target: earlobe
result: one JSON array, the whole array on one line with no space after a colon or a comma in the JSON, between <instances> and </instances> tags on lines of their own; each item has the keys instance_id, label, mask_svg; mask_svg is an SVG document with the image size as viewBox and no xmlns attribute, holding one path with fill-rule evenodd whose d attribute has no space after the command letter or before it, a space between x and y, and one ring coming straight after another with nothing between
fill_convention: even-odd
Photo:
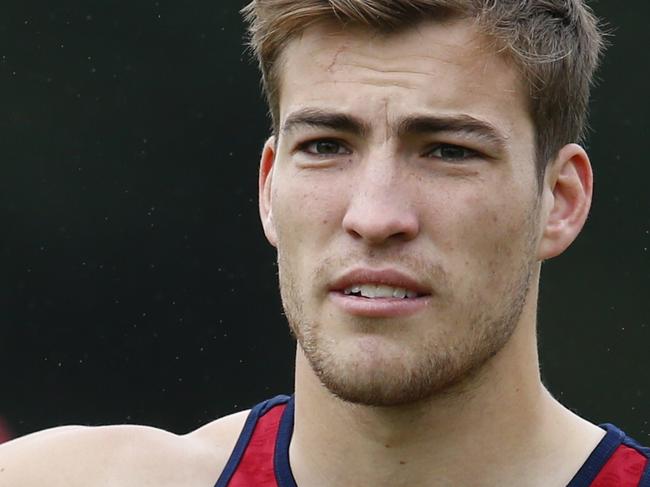
<instances>
[{"instance_id":1,"label":"earlobe","mask_svg":"<svg viewBox=\"0 0 650 487\"><path fill-rule=\"evenodd\" d=\"M275 137L271 136L266 142L263 149L261 157L258 186L259 198L259 208L260 216L264 231L268 241L274 246L277 246L277 236L273 219L272 204L272 183L276 152L275 147Z\"/></svg>"},{"instance_id":2,"label":"earlobe","mask_svg":"<svg viewBox=\"0 0 650 487\"><path fill-rule=\"evenodd\" d=\"M590 209L593 185L593 176L589 159L583 148L576 144L570 144L560 149L557 158L548 166L543 184L542 205L543 230L538 251L539 260L545 260L561 254L575 239L583 227Z\"/></svg>"}]
</instances>

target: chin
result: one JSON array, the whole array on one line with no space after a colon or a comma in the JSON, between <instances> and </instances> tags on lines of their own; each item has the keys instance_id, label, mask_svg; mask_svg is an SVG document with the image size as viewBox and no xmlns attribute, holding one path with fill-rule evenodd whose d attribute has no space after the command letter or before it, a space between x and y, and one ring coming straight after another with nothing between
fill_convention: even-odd
<instances>
[{"instance_id":1,"label":"chin","mask_svg":"<svg viewBox=\"0 0 650 487\"><path fill-rule=\"evenodd\" d=\"M322 384L330 393L344 401L355 404L378 407L392 407L418 403L434 397L449 393L461 383L466 382L478 364L473 360L460 360L443 351L447 347L436 347L435 351L423 349L417 350L405 350L403 346L373 337L358 339L352 344L340 345L335 349L329 349L321 343L301 344L304 353L312 369Z\"/></svg>"}]
</instances>

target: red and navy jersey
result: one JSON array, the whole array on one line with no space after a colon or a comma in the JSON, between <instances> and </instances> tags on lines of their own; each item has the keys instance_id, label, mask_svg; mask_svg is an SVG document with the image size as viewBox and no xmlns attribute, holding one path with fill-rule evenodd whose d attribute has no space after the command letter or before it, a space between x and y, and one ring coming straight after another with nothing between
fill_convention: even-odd
<instances>
[{"instance_id":1,"label":"red and navy jersey","mask_svg":"<svg viewBox=\"0 0 650 487\"><path fill-rule=\"evenodd\" d=\"M8 441L13 438L10 429L7 424L3 419L4 418L0 417L0 443L2 443Z\"/></svg>"},{"instance_id":2,"label":"red and navy jersey","mask_svg":"<svg viewBox=\"0 0 650 487\"><path fill-rule=\"evenodd\" d=\"M289 446L293 430L294 410L293 397L279 396L255 406L250 413L230 458L215 487L297 487L289 462ZM650 448L644 448L627 436L618 428L610 424L600 425L607 433L571 481L566 487L650 487Z\"/></svg>"},{"instance_id":3,"label":"red and navy jersey","mask_svg":"<svg viewBox=\"0 0 650 487\"><path fill-rule=\"evenodd\" d=\"M289 466L289 446L293 430L294 406L293 396L278 396L255 406L251 410L230 458L215 487L298 487Z\"/></svg>"}]
</instances>

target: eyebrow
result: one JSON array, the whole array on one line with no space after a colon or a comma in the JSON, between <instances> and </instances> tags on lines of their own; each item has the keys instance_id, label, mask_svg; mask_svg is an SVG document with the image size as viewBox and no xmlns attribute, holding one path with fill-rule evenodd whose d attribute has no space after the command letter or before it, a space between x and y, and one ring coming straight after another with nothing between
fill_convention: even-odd
<instances>
[{"instance_id":1,"label":"eyebrow","mask_svg":"<svg viewBox=\"0 0 650 487\"><path fill-rule=\"evenodd\" d=\"M361 136L367 135L370 131L370 127L359 118L344 113L334 112L313 108L305 108L290 114L284 122L281 128L281 132L285 134L303 126L318 128L328 128L338 131L350 133L354 135Z\"/></svg>"},{"instance_id":2,"label":"eyebrow","mask_svg":"<svg viewBox=\"0 0 650 487\"><path fill-rule=\"evenodd\" d=\"M430 115L407 117L399 122L397 132L399 136L416 135L422 135L432 133L450 133L478 137L493 145L501 152L506 149L508 137L504 135L492 124L486 121L464 114L456 115L430 116Z\"/></svg>"},{"instance_id":3,"label":"eyebrow","mask_svg":"<svg viewBox=\"0 0 650 487\"><path fill-rule=\"evenodd\" d=\"M457 115L418 115L408 116L398 121L396 131L399 137L440 133L450 133L478 137L495 146L497 150L503 151L507 144L508 137L504 135L492 123L465 114ZM314 108L304 108L289 115L281 127L281 132L285 134L303 126L319 128L326 128L348 133L359 136L364 136L370 133L370 126L359 118L345 113Z\"/></svg>"}]
</instances>

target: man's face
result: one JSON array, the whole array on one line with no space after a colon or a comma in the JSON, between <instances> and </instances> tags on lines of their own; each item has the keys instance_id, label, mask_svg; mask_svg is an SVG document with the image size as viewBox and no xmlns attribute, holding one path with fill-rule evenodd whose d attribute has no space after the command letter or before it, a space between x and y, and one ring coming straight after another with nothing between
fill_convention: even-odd
<instances>
[{"instance_id":1,"label":"man's face","mask_svg":"<svg viewBox=\"0 0 650 487\"><path fill-rule=\"evenodd\" d=\"M395 405L424 399L464 380L504 346L519 320L537 262L539 197L535 179L533 126L526 109L526 93L513 67L493 51L468 22L427 23L389 37L363 30L343 31L329 24L312 27L288 45L282 57L279 134L275 144L266 144L261 173L261 208L267 236L277 246L281 292L287 318L310 365L326 388L345 400L364 404Z\"/></svg>"}]
</instances>

